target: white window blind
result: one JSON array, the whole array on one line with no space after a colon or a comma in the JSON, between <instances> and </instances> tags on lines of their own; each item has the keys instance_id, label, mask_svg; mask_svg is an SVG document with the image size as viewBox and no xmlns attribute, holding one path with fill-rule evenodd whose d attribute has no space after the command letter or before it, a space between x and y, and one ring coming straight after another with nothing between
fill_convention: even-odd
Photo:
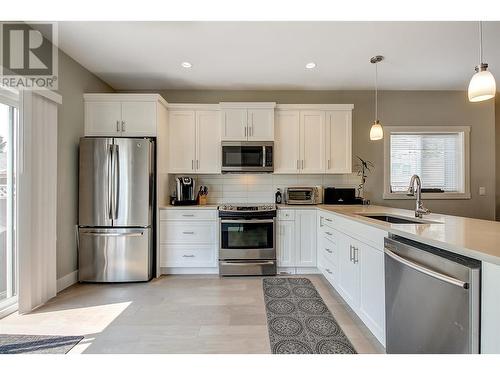
<instances>
[{"instance_id":1,"label":"white window blind","mask_svg":"<svg viewBox=\"0 0 500 375\"><path fill-rule=\"evenodd\" d=\"M423 189L434 189L431 191L437 193L444 192L464 192L464 142L463 131L454 133L394 133L390 135L390 186L391 192L405 192L408 188L411 175L416 174L421 177Z\"/></svg>"}]
</instances>

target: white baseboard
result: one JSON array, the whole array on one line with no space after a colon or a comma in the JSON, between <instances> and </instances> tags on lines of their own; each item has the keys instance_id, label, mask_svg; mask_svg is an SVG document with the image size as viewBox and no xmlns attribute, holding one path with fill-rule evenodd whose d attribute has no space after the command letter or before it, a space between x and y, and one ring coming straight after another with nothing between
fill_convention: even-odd
<instances>
[{"instance_id":1,"label":"white baseboard","mask_svg":"<svg viewBox=\"0 0 500 375\"><path fill-rule=\"evenodd\" d=\"M57 280L57 293L58 293L63 290L76 283L77 283L78 279L78 270L76 270L62 277Z\"/></svg>"}]
</instances>

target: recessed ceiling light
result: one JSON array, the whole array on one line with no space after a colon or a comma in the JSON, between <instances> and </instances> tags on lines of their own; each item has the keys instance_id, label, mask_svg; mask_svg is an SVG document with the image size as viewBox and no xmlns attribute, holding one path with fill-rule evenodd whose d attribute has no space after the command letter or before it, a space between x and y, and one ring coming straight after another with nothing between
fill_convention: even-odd
<instances>
[{"instance_id":1,"label":"recessed ceiling light","mask_svg":"<svg viewBox=\"0 0 500 375\"><path fill-rule=\"evenodd\" d=\"M316 63L312 62L308 62L310 63L307 63L305 67L307 68L305 69L314 69L316 67Z\"/></svg>"},{"instance_id":2,"label":"recessed ceiling light","mask_svg":"<svg viewBox=\"0 0 500 375\"><path fill-rule=\"evenodd\" d=\"M182 61L181 66L184 68L188 69L192 67L192 64L191 63L186 61L187 62L183 62Z\"/></svg>"}]
</instances>

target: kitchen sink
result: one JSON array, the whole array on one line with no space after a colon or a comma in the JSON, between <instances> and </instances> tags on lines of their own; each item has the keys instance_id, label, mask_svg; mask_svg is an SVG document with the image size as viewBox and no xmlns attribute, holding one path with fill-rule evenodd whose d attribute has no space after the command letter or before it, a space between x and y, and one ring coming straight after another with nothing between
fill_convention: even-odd
<instances>
[{"instance_id":1,"label":"kitchen sink","mask_svg":"<svg viewBox=\"0 0 500 375\"><path fill-rule=\"evenodd\" d=\"M423 220L419 219L414 219L397 216L382 214L357 214L364 217L365 217L390 223L399 224L436 224L440 222Z\"/></svg>"}]
</instances>

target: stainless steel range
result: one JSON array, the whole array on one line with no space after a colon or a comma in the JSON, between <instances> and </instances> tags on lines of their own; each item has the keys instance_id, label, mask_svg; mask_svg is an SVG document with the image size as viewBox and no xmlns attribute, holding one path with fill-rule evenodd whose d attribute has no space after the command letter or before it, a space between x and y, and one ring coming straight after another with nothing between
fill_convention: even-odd
<instances>
[{"instance_id":1,"label":"stainless steel range","mask_svg":"<svg viewBox=\"0 0 500 375\"><path fill-rule=\"evenodd\" d=\"M260 205L254 204L236 205L219 205L220 229L219 272L221 276L260 275L276 275L276 248L275 244L276 204L264 204Z\"/></svg>"}]
</instances>

